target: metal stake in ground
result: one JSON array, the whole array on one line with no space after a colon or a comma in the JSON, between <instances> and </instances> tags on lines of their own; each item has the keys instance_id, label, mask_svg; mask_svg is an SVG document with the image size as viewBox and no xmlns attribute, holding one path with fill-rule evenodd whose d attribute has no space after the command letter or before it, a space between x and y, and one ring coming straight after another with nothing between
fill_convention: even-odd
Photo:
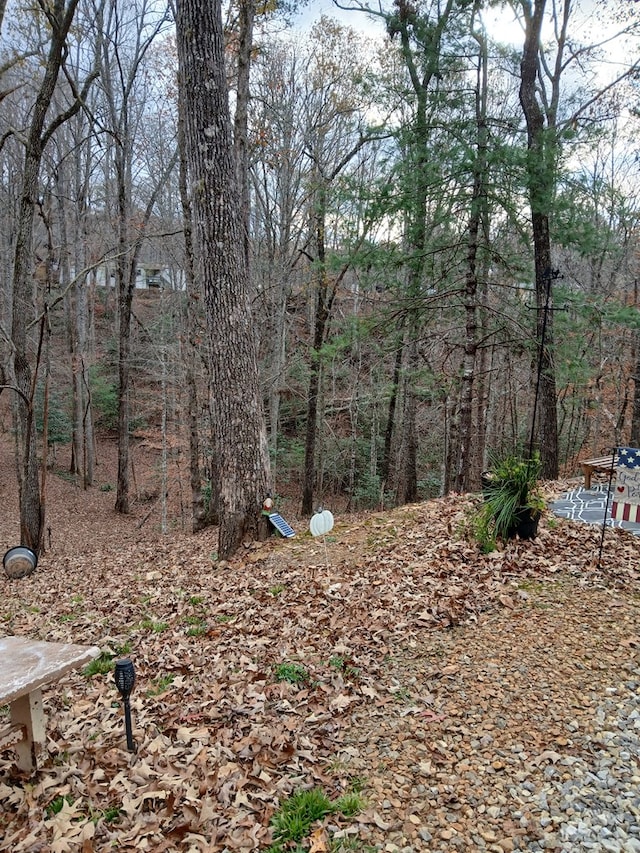
<instances>
[{"instance_id":1,"label":"metal stake in ground","mask_svg":"<svg viewBox=\"0 0 640 853\"><path fill-rule=\"evenodd\" d=\"M611 463L609 474L609 478L602 526L597 567L599 571L601 568L601 564L606 524L609 508L609 501L611 493L614 467L617 447L612 448Z\"/></svg>"}]
</instances>

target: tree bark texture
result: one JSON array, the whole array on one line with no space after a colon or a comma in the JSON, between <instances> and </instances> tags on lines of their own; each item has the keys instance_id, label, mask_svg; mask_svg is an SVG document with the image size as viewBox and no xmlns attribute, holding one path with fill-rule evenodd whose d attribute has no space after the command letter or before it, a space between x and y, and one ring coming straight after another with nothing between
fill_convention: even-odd
<instances>
[{"instance_id":1,"label":"tree bark texture","mask_svg":"<svg viewBox=\"0 0 640 853\"><path fill-rule=\"evenodd\" d=\"M429 93L432 82L439 77L440 47L446 25L454 7L454 0L446 0L433 23L425 26L414 5L402 0L397 1L398 14L393 20L394 32L399 33L402 53L416 98L415 115L405 168L410 175L405 243L408 257L407 267L407 318L404 354L405 360L402 382L403 394L402 419L399 425L398 448L395 470L394 487L398 502L407 503L417 500L417 402L415 385L420 365L418 342L421 332L421 299L424 282L427 235L427 209L429 194L428 178L430 165ZM420 41L425 63L416 64L411 41L412 35Z\"/></svg>"},{"instance_id":2,"label":"tree bark texture","mask_svg":"<svg viewBox=\"0 0 640 853\"><path fill-rule=\"evenodd\" d=\"M315 462L318 421L318 403L322 373L321 352L325 337L325 332L329 316L327 304L328 290L326 263L325 228L326 206L326 193L319 177L320 186L317 191L315 221L316 275L317 279L313 334L308 393L306 426L302 510L303 515L311 515L314 509L313 502L316 474L316 466Z\"/></svg>"},{"instance_id":3,"label":"tree bark texture","mask_svg":"<svg viewBox=\"0 0 640 853\"><path fill-rule=\"evenodd\" d=\"M259 385L254 331L252 321L239 192L233 147L224 59L224 46L220 1L205 5L196 0L178 0L176 19L177 41L184 105L185 135L199 272L203 282L211 349L212 439L217 476L220 518L218 557L224 559L232 555L247 537L257 538L261 506L269 488L269 461Z\"/></svg>"},{"instance_id":4,"label":"tree bark texture","mask_svg":"<svg viewBox=\"0 0 640 853\"><path fill-rule=\"evenodd\" d=\"M207 506L203 489L203 472L201 468L201 440L199 423L200 397L197 384L198 344L204 337L199 308L202 294L196 279L196 256L193 237L193 219L188 187L188 170L186 150L184 108L183 100L178 98L178 122L177 133L179 157L179 189L182 211L185 255L186 309L187 337L185 367L189 430L189 459L192 525L193 533L219 522L216 513L218 501L210 497ZM211 496L216 485L210 479L209 488ZM204 363L209 365L209 358L204 358Z\"/></svg>"},{"instance_id":5,"label":"tree bark texture","mask_svg":"<svg viewBox=\"0 0 640 853\"><path fill-rule=\"evenodd\" d=\"M528 192L531 210L535 265L536 331L537 356L534 366L535 398L531 430L536 438L541 457L543 478L555 479L558 474L558 437L556 384L553 357L553 315L551 247L549 220L555 182L555 128L546 128L544 114L538 101L537 88L539 73L541 31L546 0L536 0L533 6L527 0L523 3L526 23L525 40L521 65L520 101L526 121L528 146L527 167Z\"/></svg>"},{"instance_id":6,"label":"tree bark texture","mask_svg":"<svg viewBox=\"0 0 640 853\"><path fill-rule=\"evenodd\" d=\"M250 257L249 244L250 200L249 179L249 153L248 120L250 93L250 79L251 55L253 44L253 31L255 12L255 0L242 0L239 4L239 19L236 98L236 104L234 120L234 142L240 201L241 218L243 223L243 239L246 265L248 270Z\"/></svg>"},{"instance_id":7,"label":"tree bark texture","mask_svg":"<svg viewBox=\"0 0 640 853\"><path fill-rule=\"evenodd\" d=\"M44 528L43 505L41 500L33 404L35 389L35 379L31 364L27 329L35 313L34 286L31 273L34 217L38 191L38 181L44 148L52 132L52 126L45 132L45 122L62 63L65 40L78 2L74 0L66 7L64 0L56 0L51 12L52 29L50 46L44 73L34 106L25 148L24 170L20 197L13 270L13 303L12 320L13 370L16 389L18 476L20 507L20 542L38 553L41 548Z\"/></svg>"},{"instance_id":8,"label":"tree bark texture","mask_svg":"<svg viewBox=\"0 0 640 853\"><path fill-rule=\"evenodd\" d=\"M630 445L633 447L640 447L640 333L636 332L635 337L634 369L632 375L634 385L634 389L632 403L632 418L630 434Z\"/></svg>"},{"instance_id":9,"label":"tree bark texture","mask_svg":"<svg viewBox=\"0 0 640 853\"><path fill-rule=\"evenodd\" d=\"M457 451L454 468L453 489L458 492L471 491L479 485L480 474L473 444L473 417L476 387L476 367L478 348L478 256L480 249L481 227L487 202L487 149L488 145L487 112L488 73L487 66L487 43L483 32L472 29L472 34L478 45L478 63L475 96L476 130L476 147L473 168L473 184L467 241L467 262L464 303L465 313L465 339L458 424Z\"/></svg>"}]
</instances>

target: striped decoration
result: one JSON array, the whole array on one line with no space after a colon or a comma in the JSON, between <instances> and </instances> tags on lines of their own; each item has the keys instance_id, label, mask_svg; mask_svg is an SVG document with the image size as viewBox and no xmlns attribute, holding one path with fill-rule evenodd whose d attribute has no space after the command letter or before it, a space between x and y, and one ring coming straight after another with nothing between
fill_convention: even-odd
<instances>
[{"instance_id":1,"label":"striped decoration","mask_svg":"<svg viewBox=\"0 0 640 853\"><path fill-rule=\"evenodd\" d=\"M636 504L623 503L615 501L612 504L611 517L616 520L623 521L627 521L635 523L640 523L640 505Z\"/></svg>"}]
</instances>

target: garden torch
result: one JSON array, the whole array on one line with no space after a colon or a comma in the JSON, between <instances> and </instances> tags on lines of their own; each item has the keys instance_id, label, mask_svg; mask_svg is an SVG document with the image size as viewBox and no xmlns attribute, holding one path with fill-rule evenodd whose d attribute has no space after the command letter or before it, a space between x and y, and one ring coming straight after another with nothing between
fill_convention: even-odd
<instances>
[{"instance_id":1,"label":"garden torch","mask_svg":"<svg viewBox=\"0 0 640 853\"><path fill-rule=\"evenodd\" d=\"M133 664L130 659L123 659L116 662L115 669L115 680L116 686L123 699L124 705L125 723L127 746L128 750L133 752L137 751L133 740L131 719L130 698L131 693L135 684L135 672Z\"/></svg>"}]
</instances>

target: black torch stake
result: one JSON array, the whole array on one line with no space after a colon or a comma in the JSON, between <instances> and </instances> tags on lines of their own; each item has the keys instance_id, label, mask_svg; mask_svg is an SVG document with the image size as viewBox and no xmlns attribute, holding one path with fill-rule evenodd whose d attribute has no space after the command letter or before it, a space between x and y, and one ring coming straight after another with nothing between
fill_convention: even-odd
<instances>
[{"instance_id":1,"label":"black torch stake","mask_svg":"<svg viewBox=\"0 0 640 853\"><path fill-rule=\"evenodd\" d=\"M130 659L123 659L116 662L115 669L115 680L116 686L123 699L124 705L125 723L127 746L128 750L132 752L137 751L133 740L132 729L130 703L130 695L135 684L135 672L133 664Z\"/></svg>"}]
</instances>

